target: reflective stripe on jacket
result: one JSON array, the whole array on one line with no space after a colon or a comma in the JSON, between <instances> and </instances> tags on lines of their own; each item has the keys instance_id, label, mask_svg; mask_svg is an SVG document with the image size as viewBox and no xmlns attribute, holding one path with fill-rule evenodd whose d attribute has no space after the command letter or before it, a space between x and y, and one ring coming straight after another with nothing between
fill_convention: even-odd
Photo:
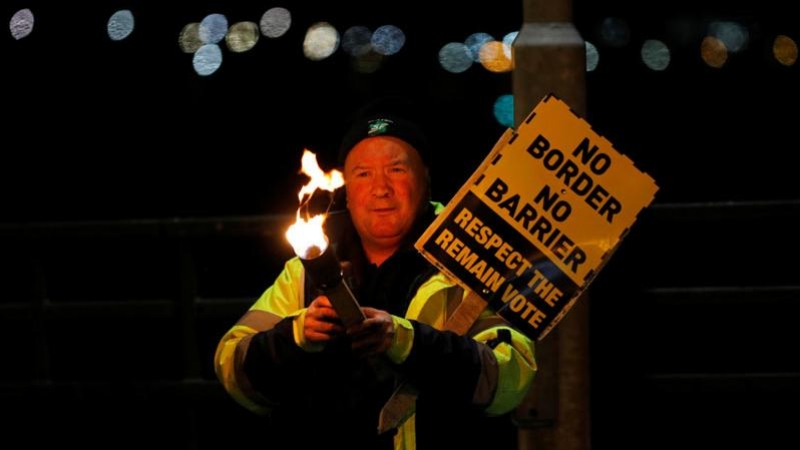
<instances>
[{"instance_id":1,"label":"reflective stripe on jacket","mask_svg":"<svg viewBox=\"0 0 800 450\"><path fill-rule=\"evenodd\" d=\"M304 269L299 259L295 257L286 262L284 268L275 281L251 307L248 311L221 339L215 353L214 360L217 376L226 390L239 404L256 413L263 414L270 412L270 401L254 390L244 374L242 366L250 340L256 333L270 329L278 322L286 317L297 316L304 310ZM504 414L516 408L524 398L532 383L536 370L533 341L507 324L504 320L486 308L467 334L478 342L493 343L492 351L497 362L496 385L484 410L490 416ZM463 298L463 291L441 272L432 276L419 287L406 312L405 317L431 326L438 329L442 329L448 316ZM413 414L400 428L394 437L395 449L416 449L416 418ZM296 326L295 334L302 332ZM295 335L297 343L301 339Z\"/></svg>"}]
</instances>

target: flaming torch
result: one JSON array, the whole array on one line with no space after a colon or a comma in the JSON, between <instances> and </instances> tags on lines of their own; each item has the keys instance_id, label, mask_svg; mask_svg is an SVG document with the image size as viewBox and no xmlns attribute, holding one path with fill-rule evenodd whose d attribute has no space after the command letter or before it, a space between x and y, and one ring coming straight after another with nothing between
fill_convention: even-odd
<instances>
[{"instance_id":1,"label":"flaming torch","mask_svg":"<svg viewBox=\"0 0 800 450\"><path fill-rule=\"evenodd\" d=\"M326 173L318 165L316 155L305 149L301 162L301 172L309 177L310 181L302 187L298 195L300 204L297 211L296 220L287 230L286 237L304 266L306 273L314 284L329 298L334 308L345 326L360 322L365 318L353 293L343 279L341 266L333 251L328 251L329 242L323 228L327 213L311 215L309 211L309 203L317 189L333 192L344 184L343 174L335 169Z\"/></svg>"}]
</instances>

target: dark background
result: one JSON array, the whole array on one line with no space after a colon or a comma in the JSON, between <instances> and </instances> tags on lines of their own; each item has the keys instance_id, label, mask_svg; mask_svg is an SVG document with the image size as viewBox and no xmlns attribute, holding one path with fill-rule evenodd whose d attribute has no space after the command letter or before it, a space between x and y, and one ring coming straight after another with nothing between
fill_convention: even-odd
<instances>
[{"instance_id":1,"label":"dark background","mask_svg":"<svg viewBox=\"0 0 800 450\"><path fill-rule=\"evenodd\" d=\"M522 2L479 3L410 1L399 3L348 2L346 11L334 2L103 2L99 4L11 1L0 8L7 21L20 8L31 8L36 19L32 35L17 41L8 33L0 39L3 80L3 145L0 176L0 410L12 420L2 429L12 441L105 448L112 442L138 446L161 444L190 449L264 444L260 421L230 400L217 383L210 362L218 339L270 283L291 251L281 234L296 205L302 149L318 152L323 165L331 164L349 114L366 101L388 93L408 95L425 104L437 153L431 160L434 196L447 202L504 132L491 113L496 97L511 93L511 73L493 74L476 65L459 75L443 71L436 60L439 47L483 30L498 38L522 26ZM598 69L587 73L587 121L661 187L652 206L643 213L592 287L590 341L592 443L595 448L797 448L800 359L796 356L800 287L797 271L800 198L795 169L799 66L783 67L771 55L772 41L779 33L800 40L798 21L786 2L575 2L572 10L576 27L601 52ZM272 40L262 37L252 50L237 55L223 47L223 65L212 76L198 76L177 42L182 27L213 13L256 22L272 5L290 8L294 24L285 36ZM339 28L396 24L406 31L406 46L373 74L358 73L341 50L322 62L305 60L300 47L307 27L322 19ZM735 20L747 26L750 41L720 69L708 67L700 57L699 44L712 20ZM671 49L671 65L659 73L640 62L639 46L650 37L663 40ZM133 10L135 31L124 41L112 42L106 34L107 19L120 8ZM627 44L617 46L603 39L601 23L611 16L627 21ZM520 411L519 424L529 427L531 411Z\"/></svg>"},{"instance_id":2,"label":"dark background","mask_svg":"<svg viewBox=\"0 0 800 450\"><path fill-rule=\"evenodd\" d=\"M8 221L98 219L284 213L290 211L303 147L318 153L322 164L331 163L349 113L370 99L390 92L413 97L424 105L432 123L431 136L441 149L433 160L435 191L444 200L449 199L505 129L494 118L491 107L498 96L511 93L511 73L493 74L476 64L461 74L448 73L437 64L438 49L480 31L500 37L521 27L521 1L469 6L454 2L406 2L378 7L368 2L349 2L346 11L323 1L292 4L293 24L285 36L273 39L262 37L252 50L237 54L223 46L223 64L213 75L202 77L192 69L192 55L181 52L177 39L183 26L213 13L226 14L230 23L246 20L257 22L271 3L223 2L170 2L169 6L117 1L91 7L59 2L11 2L2 8L8 18L21 7L31 7L36 19L32 35L20 40L3 39L5 99L6 158L3 167L3 219ZM798 100L797 67L780 66L771 56L772 41L778 33L791 36L797 28L780 2L705 2L701 9L689 1L642 7L614 2L574 2L574 20L583 37L599 49L599 68L587 74L587 118L597 130L659 182L659 202L798 197L790 165L779 163L787 155ZM322 61L309 61L300 49L306 27L323 19L340 28L396 24L407 32L406 46L373 74L357 73L343 50ZM720 69L708 67L700 58L699 44L711 20L736 20L748 27L749 43ZM671 65L659 73L642 65L638 50L644 39L660 39L671 47ZM109 40L104 27L113 12L126 8L134 11L135 31L124 41ZM627 44L618 47L604 41L600 26L609 16L625 20L629 29Z\"/></svg>"},{"instance_id":3,"label":"dark background","mask_svg":"<svg viewBox=\"0 0 800 450\"><path fill-rule=\"evenodd\" d=\"M510 74L492 74L477 65L463 74L451 74L438 67L438 49L449 41L461 41L478 30L501 36L520 28L521 4L514 3L466 16L462 5L447 1L434 9L420 1L376 8L371 2L349 3L345 11L325 2L306 2L291 5L293 23L286 35L275 39L263 37L251 51L237 54L223 46L223 64L216 73L203 78L192 69L192 55L181 52L177 38L183 26L213 13L225 13L230 23L246 20L258 23L265 10L278 4L237 2L128 5L114 2L99 7L60 5L32 8L37 20L32 35L17 42L7 38L3 44L7 58L7 103L14 106L8 119L9 148L17 148L8 161L6 216L11 220L57 220L287 213L294 205L300 158L305 147L319 154L321 163L332 163L349 114L370 99L386 94L411 95L429 111L441 149L433 163L444 171L435 181L448 198L475 165L488 151L504 129L493 119L492 104L497 95L510 94ZM363 25L373 30L383 24L398 24L407 34L406 45L399 53L386 58L384 66L372 75L353 71L350 58L341 50L323 61L310 61L303 56L302 43L306 28L323 19L338 27L341 34L348 26ZM105 25L111 14L121 8L132 8L137 27L127 39L115 43L106 36ZM450 163L453 156L460 160L456 168Z\"/></svg>"}]
</instances>

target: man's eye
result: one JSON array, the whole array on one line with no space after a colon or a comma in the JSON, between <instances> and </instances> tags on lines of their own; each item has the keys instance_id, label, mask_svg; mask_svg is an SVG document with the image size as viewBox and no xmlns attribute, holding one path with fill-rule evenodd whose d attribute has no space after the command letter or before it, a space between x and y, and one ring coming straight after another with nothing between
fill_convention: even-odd
<instances>
[{"instance_id":1,"label":"man's eye","mask_svg":"<svg viewBox=\"0 0 800 450\"><path fill-rule=\"evenodd\" d=\"M355 175L358 178L363 178L368 176L370 174L366 171L359 171L361 172L356 172Z\"/></svg>"}]
</instances>

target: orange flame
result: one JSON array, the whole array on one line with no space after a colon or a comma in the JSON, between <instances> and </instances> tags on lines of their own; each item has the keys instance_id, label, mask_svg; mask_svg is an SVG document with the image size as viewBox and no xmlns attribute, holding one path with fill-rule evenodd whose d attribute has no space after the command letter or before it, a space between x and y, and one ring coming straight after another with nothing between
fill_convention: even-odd
<instances>
[{"instance_id":1,"label":"orange flame","mask_svg":"<svg viewBox=\"0 0 800 450\"><path fill-rule=\"evenodd\" d=\"M319 255L327 249L328 243L327 237L324 233L323 227L327 214L323 213L308 217L307 206L316 190L320 189L332 192L344 185L343 173L335 169L326 173L318 165L316 155L312 152L305 149L301 161L301 172L309 176L310 181L301 188L298 195L300 204L297 211L296 221L287 229L286 236L297 255L305 259L309 259ZM306 213L304 218L302 213L304 209Z\"/></svg>"}]
</instances>

